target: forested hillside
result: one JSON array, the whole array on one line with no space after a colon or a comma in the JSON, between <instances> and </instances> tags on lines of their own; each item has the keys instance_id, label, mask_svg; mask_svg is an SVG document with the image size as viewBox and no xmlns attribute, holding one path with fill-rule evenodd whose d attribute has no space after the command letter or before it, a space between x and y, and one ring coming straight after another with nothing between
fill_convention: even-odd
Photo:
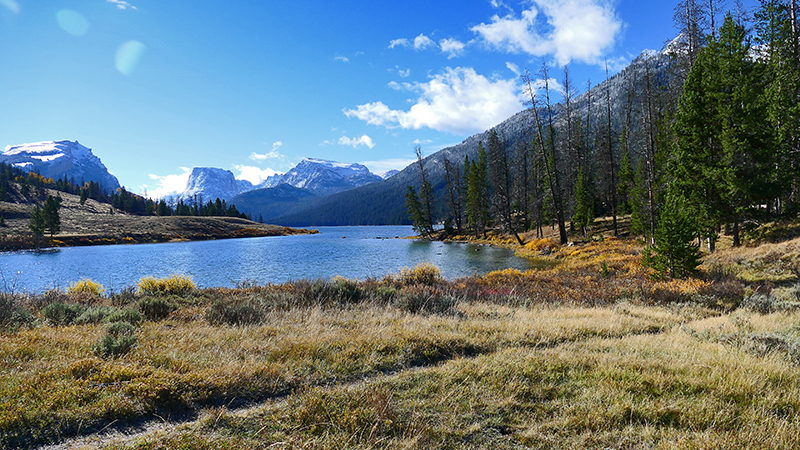
<instances>
[{"instance_id":1,"label":"forested hillside","mask_svg":"<svg viewBox=\"0 0 800 450\"><path fill-rule=\"evenodd\" d=\"M680 223L705 238L711 250L719 233L729 231L738 246L743 228L796 212L800 156L800 49L795 1L765 0L752 15L740 8L725 13L718 2L683 1L676 5L675 23L681 34L660 52L644 51L629 67L582 94L577 80L571 80L568 67L559 73L545 64L535 72L524 75L528 108L492 129L424 158L422 166L433 189L431 222L444 222L474 232L485 226L510 228L516 231L556 223L562 228L561 241L567 241L567 226L579 234L589 232L594 217L630 215L631 231L654 243L663 211L680 215ZM336 225L408 223L405 195L411 185L417 193L421 183L420 164L413 164L388 181L307 202L307 208L276 220L287 225ZM473 197L479 192L487 199L481 212L475 200L470 207L469 167L484 171L483 186L472 186ZM564 90L557 93L551 84L537 81L557 79ZM485 167L480 168L479 147L485 150Z\"/></svg>"}]
</instances>

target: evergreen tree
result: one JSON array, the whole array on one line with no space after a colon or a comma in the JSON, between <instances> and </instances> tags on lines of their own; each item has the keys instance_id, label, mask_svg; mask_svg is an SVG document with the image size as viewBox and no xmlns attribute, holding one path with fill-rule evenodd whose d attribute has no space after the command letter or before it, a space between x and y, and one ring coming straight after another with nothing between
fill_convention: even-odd
<instances>
[{"instance_id":1,"label":"evergreen tree","mask_svg":"<svg viewBox=\"0 0 800 450\"><path fill-rule=\"evenodd\" d=\"M511 233L520 245L524 244L518 233L514 224L513 195L513 180L506 143L501 140L496 130L492 130L489 141L489 163L490 183L492 194L492 199L491 203L494 209L500 217L507 232Z\"/></svg>"},{"instance_id":2,"label":"evergreen tree","mask_svg":"<svg viewBox=\"0 0 800 450\"><path fill-rule=\"evenodd\" d=\"M42 215L44 223L44 228L51 236L60 233L60 220L59 209L62 201L61 197L48 196L42 209Z\"/></svg>"},{"instance_id":3,"label":"evergreen tree","mask_svg":"<svg viewBox=\"0 0 800 450\"><path fill-rule=\"evenodd\" d=\"M431 233L431 224L427 221L422 204L414 188L409 185L405 195L408 214L412 222L412 226L415 231L420 233L423 237L429 237Z\"/></svg>"},{"instance_id":4,"label":"evergreen tree","mask_svg":"<svg viewBox=\"0 0 800 450\"><path fill-rule=\"evenodd\" d=\"M33 209L30 219L29 223L29 227L32 232L36 237L40 237L44 235L46 225L43 212L37 203Z\"/></svg>"},{"instance_id":5,"label":"evergreen tree","mask_svg":"<svg viewBox=\"0 0 800 450\"><path fill-rule=\"evenodd\" d=\"M594 219L594 208L588 185L587 178L581 167L578 174L575 197L575 210L571 220L574 225L580 229L584 238L587 238L587 229Z\"/></svg>"},{"instance_id":6,"label":"evergreen tree","mask_svg":"<svg viewBox=\"0 0 800 450\"><path fill-rule=\"evenodd\" d=\"M661 212L655 236L655 245L646 247L644 262L655 270L660 276L683 277L696 273L701 257L698 245L694 242L697 230L694 212L688 207L688 203L681 197L669 196Z\"/></svg>"}]
</instances>

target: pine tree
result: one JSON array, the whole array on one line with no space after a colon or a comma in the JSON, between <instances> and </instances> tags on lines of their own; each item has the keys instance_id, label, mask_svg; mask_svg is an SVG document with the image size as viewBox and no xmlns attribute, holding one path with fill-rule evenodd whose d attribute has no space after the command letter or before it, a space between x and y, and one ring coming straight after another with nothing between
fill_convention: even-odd
<instances>
[{"instance_id":1,"label":"pine tree","mask_svg":"<svg viewBox=\"0 0 800 450\"><path fill-rule=\"evenodd\" d=\"M644 263L654 269L660 276L683 277L696 273L701 257L698 245L694 242L697 230L694 214L683 197L669 196L662 209L655 235L655 245L647 247L645 251Z\"/></svg>"},{"instance_id":2,"label":"pine tree","mask_svg":"<svg viewBox=\"0 0 800 450\"><path fill-rule=\"evenodd\" d=\"M59 209L62 201L61 197L48 196L42 210L42 215L44 223L44 229L48 231L51 237L60 232L60 220Z\"/></svg>"},{"instance_id":3,"label":"pine tree","mask_svg":"<svg viewBox=\"0 0 800 450\"><path fill-rule=\"evenodd\" d=\"M594 208L590 193L586 176L581 167L578 174L575 197L575 210L571 220L574 225L580 229L584 238L587 238L587 229L594 219Z\"/></svg>"},{"instance_id":4,"label":"pine tree","mask_svg":"<svg viewBox=\"0 0 800 450\"><path fill-rule=\"evenodd\" d=\"M44 214L38 204L34 206L33 211L32 211L29 223L29 227L32 232L36 237L40 237L44 235L46 225L45 224Z\"/></svg>"},{"instance_id":5,"label":"pine tree","mask_svg":"<svg viewBox=\"0 0 800 450\"><path fill-rule=\"evenodd\" d=\"M405 194L407 211L412 223L413 229L425 237L429 237L431 225L427 220L423 208L423 206L414 188L409 185Z\"/></svg>"}]
</instances>

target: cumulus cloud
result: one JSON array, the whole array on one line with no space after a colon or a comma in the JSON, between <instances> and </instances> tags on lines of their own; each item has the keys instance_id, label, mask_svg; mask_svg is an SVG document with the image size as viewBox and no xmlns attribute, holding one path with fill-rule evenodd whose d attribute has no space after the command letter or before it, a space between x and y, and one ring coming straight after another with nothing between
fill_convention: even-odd
<instances>
[{"instance_id":1,"label":"cumulus cloud","mask_svg":"<svg viewBox=\"0 0 800 450\"><path fill-rule=\"evenodd\" d=\"M234 169L240 173L234 177L238 180L246 180L254 185L258 185L270 176L282 173L269 168L263 169L258 167L241 165L233 165Z\"/></svg>"},{"instance_id":2,"label":"cumulus cloud","mask_svg":"<svg viewBox=\"0 0 800 450\"><path fill-rule=\"evenodd\" d=\"M496 79L492 80L476 73L473 68L460 68L446 68L444 73L433 76L428 83L405 83L401 86L419 94L413 106L407 111L391 109L380 101L360 105L355 109L344 109L346 117L355 117L372 125L412 129L429 128L461 135L482 131L496 125L521 109L520 96L520 89L515 80Z\"/></svg>"},{"instance_id":3,"label":"cumulus cloud","mask_svg":"<svg viewBox=\"0 0 800 450\"><path fill-rule=\"evenodd\" d=\"M416 50L437 49L448 55L448 59L456 57L461 55L466 47L466 44L456 39L452 38L441 39L438 44L429 37L422 33L412 40L404 38L392 40L388 48L403 47L412 47Z\"/></svg>"},{"instance_id":4,"label":"cumulus cloud","mask_svg":"<svg viewBox=\"0 0 800 450\"><path fill-rule=\"evenodd\" d=\"M428 37L423 34L421 34L415 38L413 42L413 45L416 50L423 50L432 46L436 46L435 42Z\"/></svg>"},{"instance_id":5,"label":"cumulus cloud","mask_svg":"<svg viewBox=\"0 0 800 450\"><path fill-rule=\"evenodd\" d=\"M365 146L371 149L375 146L374 141L367 135L365 134L358 138L351 138L344 136L340 137L338 141L339 145L351 146L357 148L360 146Z\"/></svg>"},{"instance_id":6,"label":"cumulus cloud","mask_svg":"<svg viewBox=\"0 0 800 450\"><path fill-rule=\"evenodd\" d=\"M424 145L432 143L433 141L428 139L424 140L416 139L411 143L419 145Z\"/></svg>"},{"instance_id":7,"label":"cumulus cloud","mask_svg":"<svg viewBox=\"0 0 800 450\"><path fill-rule=\"evenodd\" d=\"M118 9L124 10L129 9L131 9L136 10L137 8L138 7L134 6L126 1L122 0L107 0L108 3L111 3L116 5Z\"/></svg>"},{"instance_id":8,"label":"cumulus cloud","mask_svg":"<svg viewBox=\"0 0 800 450\"><path fill-rule=\"evenodd\" d=\"M399 38L401 39L397 39L390 41L390 44L388 48L392 48L405 46L409 46L410 44L409 40L405 38Z\"/></svg>"},{"instance_id":9,"label":"cumulus cloud","mask_svg":"<svg viewBox=\"0 0 800 450\"><path fill-rule=\"evenodd\" d=\"M411 68L404 70L398 68L398 73L401 77L405 78L409 77L411 73Z\"/></svg>"},{"instance_id":10,"label":"cumulus cloud","mask_svg":"<svg viewBox=\"0 0 800 450\"><path fill-rule=\"evenodd\" d=\"M439 46L442 52L448 54L448 59L450 59L461 55L463 51L466 46L463 42L450 38L439 40Z\"/></svg>"},{"instance_id":11,"label":"cumulus cloud","mask_svg":"<svg viewBox=\"0 0 800 450\"><path fill-rule=\"evenodd\" d=\"M334 59L334 60L344 62L349 62L349 58L348 58L344 56L336 56Z\"/></svg>"},{"instance_id":12,"label":"cumulus cloud","mask_svg":"<svg viewBox=\"0 0 800 450\"><path fill-rule=\"evenodd\" d=\"M149 173L148 177L158 183L157 187L154 189L147 185L141 187L142 191L148 191L146 195L150 198L157 199L174 196L184 191L191 173L191 168L183 167L179 167L183 173L161 176Z\"/></svg>"},{"instance_id":13,"label":"cumulus cloud","mask_svg":"<svg viewBox=\"0 0 800 450\"><path fill-rule=\"evenodd\" d=\"M278 151L283 145L282 141L277 141L272 144L272 150L264 154L259 154L255 152L252 152L249 157L250 160L259 161L263 161L267 159L280 159L285 157Z\"/></svg>"},{"instance_id":14,"label":"cumulus cloud","mask_svg":"<svg viewBox=\"0 0 800 450\"><path fill-rule=\"evenodd\" d=\"M482 23L471 28L490 47L511 53L523 53L535 56L553 55L559 64L565 65L574 60L592 64L600 62L604 53L612 47L623 26L622 22L617 16L609 0L534 0L531 8L523 11L519 17L512 12L502 17L496 15L492 17L490 23Z\"/></svg>"}]
</instances>

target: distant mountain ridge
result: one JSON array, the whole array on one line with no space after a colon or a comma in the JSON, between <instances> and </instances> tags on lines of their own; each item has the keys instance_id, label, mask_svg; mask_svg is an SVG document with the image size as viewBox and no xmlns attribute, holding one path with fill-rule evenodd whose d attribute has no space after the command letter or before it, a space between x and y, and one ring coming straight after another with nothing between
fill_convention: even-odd
<instances>
[{"instance_id":1,"label":"distant mountain ridge","mask_svg":"<svg viewBox=\"0 0 800 450\"><path fill-rule=\"evenodd\" d=\"M6 146L4 151L0 154L0 162L29 171L36 171L45 177L62 180L65 176L76 183L93 181L98 183L104 190L113 191L120 187L118 179L112 174L108 170L99 158L93 154L91 149L81 144L77 141L62 140L58 141L47 141L17 145Z\"/></svg>"},{"instance_id":2,"label":"distant mountain ridge","mask_svg":"<svg viewBox=\"0 0 800 450\"><path fill-rule=\"evenodd\" d=\"M245 180L237 180L232 172L224 169L207 167L197 167L192 169L184 190L175 195L177 200L192 201L196 198L203 202L212 201L218 198L234 204L242 211L248 212L255 217L262 214L272 217L286 212L288 207L296 201L310 197L331 195L361 186L382 181L383 177L373 174L365 165L343 163L315 158L305 158L288 172L271 176L256 186ZM281 204L281 208L271 207L272 203Z\"/></svg>"}]
</instances>

